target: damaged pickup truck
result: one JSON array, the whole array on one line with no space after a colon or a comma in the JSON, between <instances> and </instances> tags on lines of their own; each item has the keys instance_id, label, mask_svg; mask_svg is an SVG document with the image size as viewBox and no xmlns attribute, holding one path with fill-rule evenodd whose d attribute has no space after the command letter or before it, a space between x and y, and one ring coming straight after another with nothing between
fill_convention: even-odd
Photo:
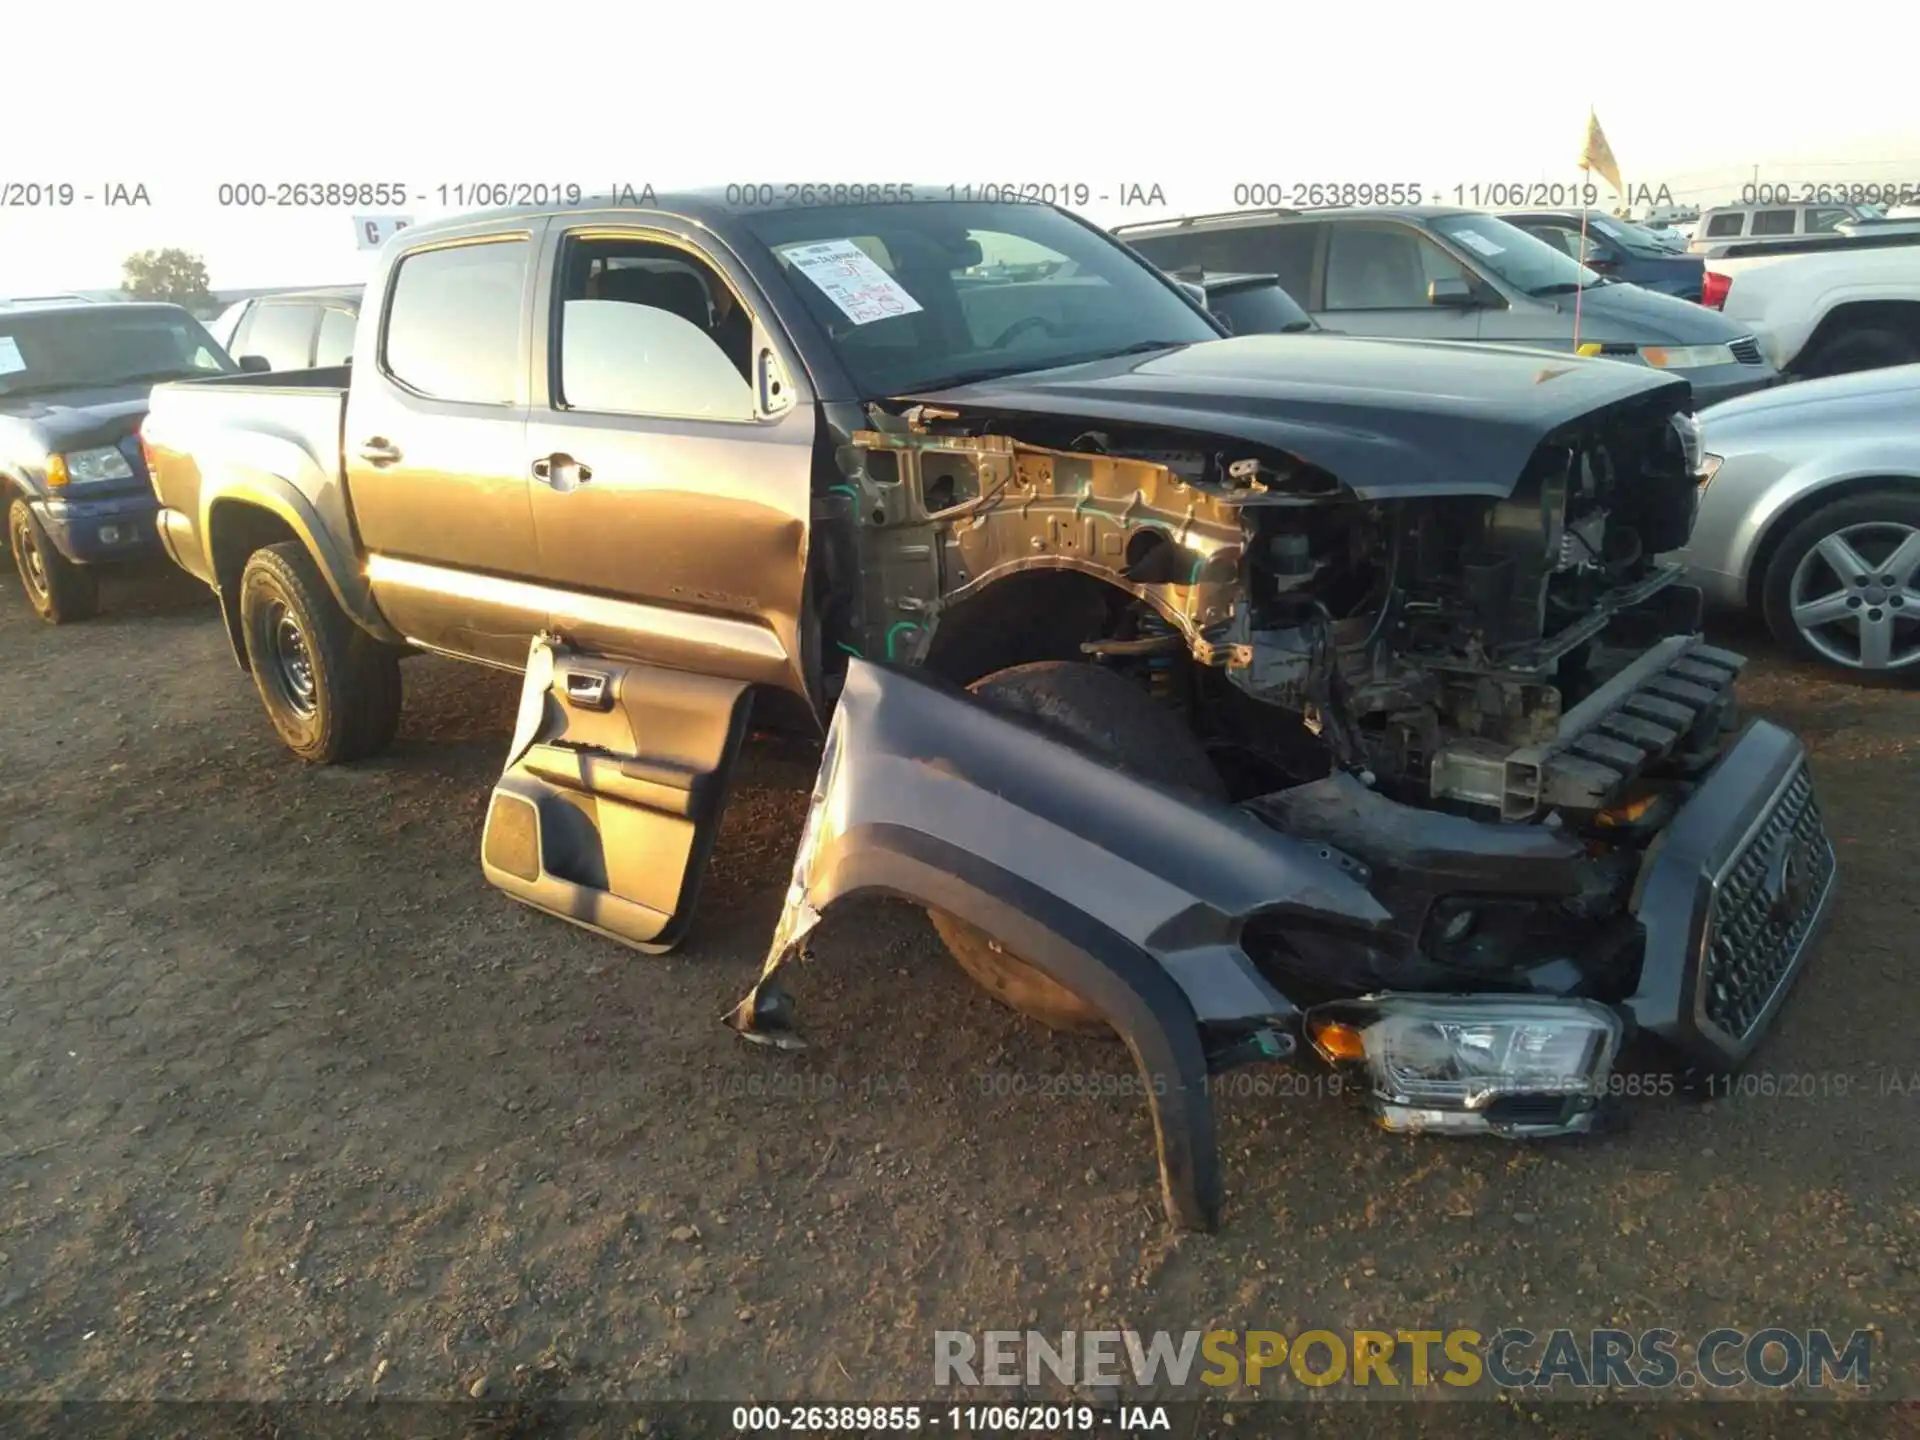
<instances>
[{"instance_id":1,"label":"damaged pickup truck","mask_svg":"<svg viewBox=\"0 0 1920 1440\"><path fill-rule=\"evenodd\" d=\"M1106 234L1051 206L914 200L911 190L861 203L730 208L708 194L602 208L506 211L410 228L388 246L349 370L244 375L158 387L145 432L169 553L217 591L235 648L287 745L315 763L369 756L395 732L402 653L421 648L526 672L521 716L481 841L485 875L511 896L649 951L684 937L746 728L798 723L828 738L782 919L760 980L729 1021L751 1039L796 1043L787 967L841 901L881 893L922 904L957 961L994 996L1049 1026L1117 1032L1148 1079L1166 1203L1176 1223L1210 1229L1221 1201L1207 1077L1308 1046L1353 1076L1393 1130L1540 1136L1585 1131L1605 1109L1622 1044L1645 1039L1691 1068L1729 1070L1752 1051L1810 952L1832 900L1836 866L1798 740L1734 709L1739 657L1699 640L1700 596L1656 557L1687 540L1701 459L1686 383L1600 359L1315 334L1229 337L1183 290Z\"/></svg>"}]
</instances>

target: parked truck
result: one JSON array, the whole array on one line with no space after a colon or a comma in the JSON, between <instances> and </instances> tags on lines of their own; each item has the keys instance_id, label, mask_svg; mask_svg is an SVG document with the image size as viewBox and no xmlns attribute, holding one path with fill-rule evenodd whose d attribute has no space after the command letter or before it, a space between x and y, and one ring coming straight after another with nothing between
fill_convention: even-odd
<instances>
[{"instance_id":1,"label":"parked truck","mask_svg":"<svg viewBox=\"0 0 1920 1440\"><path fill-rule=\"evenodd\" d=\"M1807 247L1804 242L1736 247L1707 261L1704 302L1753 331L1768 361L1793 378L1814 378L1920 362L1920 233L1896 244L1892 238L1860 248Z\"/></svg>"},{"instance_id":2,"label":"parked truck","mask_svg":"<svg viewBox=\"0 0 1920 1440\"><path fill-rule=\"evenodd\" d=\"M841 901L882 892L925 906L955 959L997 998L1050 1026L1119 1033L1143 1070L1171 1215L1210 1227L1220 1199L1207 1075L1312 1044L1393 1129L1531 1136L1586 1130L1609 1108L1619 1047L1637 1038L1705 1070L1738 1066L1782 1003L1831 904L1835 867L1799 742L1768 722L1736 725L1736 657L1697 636L1700 596L1657 558L1686 539L1702 461L1687 382L1645 368L1557 353L1313 334L1230 336L1185 290L1106 234L1052 206L949 199L946 188L880 187L847 202L728 205L716 194L496 213L411 227L386 247L347 368L160 386L145 429L168 551L218 594L236 654L289 748L314 763L368 757L393 736L409 648L524 672L523 705L481 841L483 873L510 896L649 951L684 937L749 716L789 718L826 734L820 777L763 978L731 1018L741 1035L779 1045L797 1036L785 967Z\"/></svg>"}]
</instances>

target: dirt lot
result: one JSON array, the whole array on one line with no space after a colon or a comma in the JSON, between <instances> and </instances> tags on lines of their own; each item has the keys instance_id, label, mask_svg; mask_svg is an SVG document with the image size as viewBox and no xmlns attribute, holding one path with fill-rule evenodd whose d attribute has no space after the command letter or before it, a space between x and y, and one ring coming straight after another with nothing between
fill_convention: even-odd
<instances>
[{"instance_id":1,"label":"dirt lot","mask_svg":"<svg viewBox=\"0 0 1920 1440\"><path fill-rule=\"evenodd\" d=\"M1114 1046L1049 1037L986 1001L942 955L918 912L882 906L832 921L797 987L815 1048L794 1057L746 1047L719 1025L762 959L812 772L806 756L755 753L730 815L694 943L672 959L647 959L508 902L483 884L476 861L484 801L511 726L513 680L429 659L411 666L400 744L376 764L309 771L279 749L201 591L165 574L110 587L102 620L55 632L36 623L10 580L0 598L0 1381L5 1398L463 1397L471 1391L660 1399L915 1398L930 1390L934 1328L1471 1327L1882 1327L1881 1374L1908 1396L1920 1272L1920 1051L1914 1037L1916 695L1835 685L1770 657L1750 634L1749 703L1806 735L1842 856L1844 896L1836 930L1734 1097L1644 1101L1626 1134L1550 1147L1393 1139L1276 1070L1221 1101L1229 1203L1220 1236L1173 1238L1163 1226L1145 1109L1059 1080L1128 1072Z\"/></svg>"}]
</instances>

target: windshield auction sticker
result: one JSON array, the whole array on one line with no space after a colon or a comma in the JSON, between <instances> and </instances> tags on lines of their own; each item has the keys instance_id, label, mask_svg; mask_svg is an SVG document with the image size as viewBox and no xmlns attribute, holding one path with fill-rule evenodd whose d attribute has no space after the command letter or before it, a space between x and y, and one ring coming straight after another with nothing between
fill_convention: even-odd
<instances>
[{"instance_id":1,"label":"windshield auction sticker","mask_svg":"<svg viewBox=\"0 0 1920 1440\"><path fill-rule=\"evenodd\" d=\"M797 246L784 251L782 255L811 280L856 326L921 311L921 307L895 280L884 272L853 240L843 239Z\"/></svg>"}]
</instances>

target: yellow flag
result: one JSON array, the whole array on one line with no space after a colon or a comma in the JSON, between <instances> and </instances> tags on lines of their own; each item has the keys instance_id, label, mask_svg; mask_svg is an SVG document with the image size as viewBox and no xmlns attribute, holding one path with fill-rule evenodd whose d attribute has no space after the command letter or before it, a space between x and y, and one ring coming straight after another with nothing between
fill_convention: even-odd
<instances>
[{"instance_id":1,"label":"yellow flag","mask_svg":"<svg viewBox=\"0 0 1920 1440\"><path fill-rule=\"evenodd\" d=\"M1591 111L1585 141L1578 163L1582 169L1597 173L1612 184L1616 193L1624 197L1626 193L1614 155L1594 112Z\"/></svg>"}]
</instances>

